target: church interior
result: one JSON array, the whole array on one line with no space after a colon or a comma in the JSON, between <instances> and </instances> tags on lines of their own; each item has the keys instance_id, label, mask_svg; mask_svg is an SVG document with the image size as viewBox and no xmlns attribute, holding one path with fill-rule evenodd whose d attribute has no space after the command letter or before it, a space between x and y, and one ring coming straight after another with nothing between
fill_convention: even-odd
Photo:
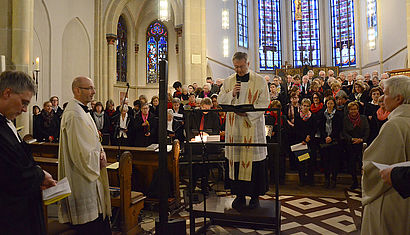
<instances>
[{"instance_id":1,"label":"church interior","mask_svg":"<svg viewBox=\"0 0 410 235\"><path fill-rule=\"evenodd\" d=\"M280 150L275 154L280 160L269 159L269 191L259 198L261 206L280 202L279 218L273 215L275 209L259 213L269 222L257 223L240 221L236 224L211 218L220 212L210 211L205 223L201 211L205 194L217 207L219 198L232 202L233 196L227 188L226 163L220 148L209 154L207 174L194 188L193 201L188 202L189 170L184 132L183 109L202 107L210 97L210 109L218 108L218 94L225 79L237 71L231 60L237 51L248 54L249 69L267 80L271 108L278 108L286 117L284 125L293 121L288 107L293 108L292 100L298 98L294 107L308 103L313 117L317 110L313 88L318 84L317 97L322 110L325 96L333 96L333 105L338 106L339 91L344 91L345 98L363 103L359 112L369 117L370 137L363 149L371 143L381 126L370 117L377 118L378 105L372 106L382 94L381 82L391 76L410 73L410 1L400 0L129 0L0 0L0 72L7 70L23 71L33 76L38 90L26 111L15 120L21 136L34 137L38 142L30 142L35 161L57 179L59 125L58 118L47 134L35 117L50 107L61 107L73 97L71 85L74 78L81 75L91 78L94 84L95 93L92 111L96 112L99 105L105 113L114 112L116 107L125 102L130 116L144 111L144 103L148 103L150 112L158 119L159 96L167 95L169 149L167 155L169 179L169 220L183 221L186 234L192 234L191 224L198 231L205 224L204 234L278 234L278 229L283 234L359 234L362 215L359 159L351 174L350 151L341 148L337 154L337 178L330 180L327 175L329 165L319 140L311 155L311 164L308 168L311 180L301 181L297 158L291 150L291 135L288 128L278 129L277 113L266 113L265 118L275 117L276 121L266 128L268 142L278 143ZM118 138L111 133L110 126L101 136L110 166L109 173L113 210L113 234L155 234L159 208L159 189L154 189L159 158L154 146L158 141L158 126L152 125L151 130L157 132L145 145L139 145L140 139L129 139L120 151L131 151L129 168L119 168L114 166L117 161ZM69 227L58 223L57 203L46 206L49 234L75 234ZM168 94L159 94L160 61L167 61ZM222 123L227 114L214 112L218 115L218 140L222 140ZM194 155L202 161L204 149L193 149ZM189 207L191 202L197 218L192 217ZM123 195L127 197L128 207L124 205ZM282 137L274 138L277 129ZM181 127L174 127L174 123L182 123ZM258 215L250 213L248 220Z\"/></svg>"}]
</instances>

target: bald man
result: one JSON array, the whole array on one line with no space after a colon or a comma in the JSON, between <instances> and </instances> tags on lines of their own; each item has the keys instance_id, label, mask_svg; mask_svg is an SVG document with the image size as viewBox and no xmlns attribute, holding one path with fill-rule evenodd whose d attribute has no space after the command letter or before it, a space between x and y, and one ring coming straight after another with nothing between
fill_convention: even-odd
<instances>
[{"instance_id":1,"label":"bald man","mask_svg":"<svg viewBox=\"0 0 410 235\"><path fill-rule=\"evenodd\" d=\"M60 223L70 223L76 228L79 234L111 234L109 219L111 212L111 207L105 153L99 140L99 136L98 131L87 106L93 99L95 92L93 81L89 78L80 76L74 79L72 83L72 90L74 98L70 100L62 116L60 134L59 157L59 166L58 173L59 179L67 177L71 187L72 193L69 197L60 201L59 210L59 219Z\"/></svg>"}]
</instances>

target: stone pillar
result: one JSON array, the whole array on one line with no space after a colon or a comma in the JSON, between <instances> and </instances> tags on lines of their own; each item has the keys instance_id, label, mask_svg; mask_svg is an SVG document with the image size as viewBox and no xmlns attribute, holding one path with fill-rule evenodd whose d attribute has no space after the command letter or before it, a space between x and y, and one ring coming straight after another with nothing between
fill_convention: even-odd
<instances>
[{"instance_id":1,"label":"stone pillar","mask_svg":"<svg viewBox=\"0 0 410 235\"><path fill-rule=\"evenodd\" d=\"M116 64L115 66L116 58L116 48L115 44L117 39L117 35L113 34L106 34L106 37L108 45L108 79L107 83L108 89L108 99L114 99L114 84L116 80L116 70L115 72Z\"/></svg>"},{"instance_id":2,"label":"stone pillar","mask_svg":"<svg viewBox=\"0 0 410 235\"><path fill-rule=\"evenodd\" d=\"M12 55L11 60L16 70L25 72L29 74L31 70L30 63L30 54L32 47L33 24L34 0L14 0L12 6ZM20 133L22 137L29 133L30 123L30 112L31 106L28 107L28 112L22 114L17 118L16 123L17 127L25 126Z\"/></svg>"},{"instance_id":3,"label":"stone pillar","mask_svg":"<svg viewBox=\"0 0 410 235\"><path fill-rule=\"evenodd\" d=\"M205 82L207 62L206 55L206 29L205 0L185 0L184 3L184 32L183 30L184 38L184 57L184 80L186 84L191 84L196 81L200 86Z\"/></svg>"},{"instance_id":4,"label":"stone pillar","mask_svg":"<svg viewBox=\"0 0 410 235\"><path fill-rule=\"evenodd\" d=\"M408 57L407 61L408 63L407 67L409 67L410 69L410 1L406 1L406 9L407 15L406 19L407 23L407 45Z\"/></svg>"},{"instance_id":5,"label":"stone pillar","mask_svg":"<svg viewBox=\"0 0 410 235\"><path fill-rule=\"evenodd\" d=\"M139 83L138 78L139 69L138 65L139 61L138 56L139 50L140 45L137 43L135 43L134 51L135 53L135 79L134 77L135 81L136 88L135 95L137 99L138 95L138 87ZM143 69L143 68L144 67L140 68Z\"/></svg>"}]
</instances>

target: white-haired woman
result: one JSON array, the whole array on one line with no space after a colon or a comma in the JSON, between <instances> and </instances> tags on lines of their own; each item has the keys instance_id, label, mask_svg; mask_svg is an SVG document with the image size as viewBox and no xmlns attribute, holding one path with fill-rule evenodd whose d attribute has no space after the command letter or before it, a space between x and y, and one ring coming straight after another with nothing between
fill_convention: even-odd
<instances>
[{"instance_id":1,"label":"white-haired woman","mask_svg":"<svg viewBox=\"0 0 410 235\"><path fill-rule=\"evenodd\" d=\"M120 107L120 115L116 116L113 120L113 121L115 128L114 137L115 137L114 141L114 145L130 146L130 141L129 139L133 137L133 133L132 129L134 121L131 115L128 115L128 105L124 104L122 109L122 111Z\"/></svg>"}]
</instances>

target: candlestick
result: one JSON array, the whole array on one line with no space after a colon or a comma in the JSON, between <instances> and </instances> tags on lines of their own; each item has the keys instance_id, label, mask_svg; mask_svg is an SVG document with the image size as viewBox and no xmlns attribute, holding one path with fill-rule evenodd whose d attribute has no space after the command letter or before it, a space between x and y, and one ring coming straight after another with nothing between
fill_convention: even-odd
<instances>
[{"instance_id":1,"label":"candlestick","mask_svg":"<svg viewBox=\"0 0 410 235\"><path fill-rule=\"evenodd\" d=\"M33 70L38 71L40 70L39 61L40 60L39 57L36 57L35 64L35 69Z\"/></svg>"}]
</instances>

